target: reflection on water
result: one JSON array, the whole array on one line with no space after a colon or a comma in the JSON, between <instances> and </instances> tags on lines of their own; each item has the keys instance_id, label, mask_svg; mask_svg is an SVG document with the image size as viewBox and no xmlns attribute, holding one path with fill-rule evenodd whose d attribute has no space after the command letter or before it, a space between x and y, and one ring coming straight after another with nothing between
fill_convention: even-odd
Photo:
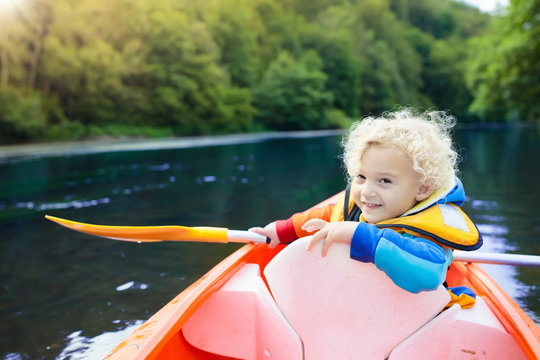
<instances>
[{"instance_id":1,"label":"reflection on water","mask_svg":"<svg viewBox=\"0 0 540 360\"><path fill-rule=\"evenodd\" d=\"M67 199L62 202L55 202L49 203L35 204L32 202L18 202L11 206L12 210L22 209L42 211L64 209L73 208L77 209L86 207L95 206L102 204L106 204L110 202L110 198L106 197L104 198L88 200L71 200ZM10 210L10 203L2 207L3 210Z\"/></svg>"},{"instance_id":2,"label":"reflection on water","mask_svg":"<svg viewBox=\"0 0 540 360\"><path fill-rule=\"evenodd\" d=\"M123 291L131 288L136 289L145 290L148 288L148 284L140 283L135 283L134 281L130 281L126 283L116 287L116 291Z\"/></svg>"},{"instance_id":3,"label":"reflection on water","mask_svg":"<svg viewBox=\"0 0 540 360\"><path fill-rule=\"evenodd\" d=\"M540 151L540 137L537 129L533 127L495 130L458 130L455 134L457 141L461 148L463 162L460 167L462 177L469 200L463 205L464 209L476 222L484 237L483 251L489 251L540 255L540 218L537 214L540 197L540 169L537 165ZM536 322L540 324L540 301L539 272L537 268L516 267L497 265L482 265L525 310Z\"/></svg>"},{"instance_id":4,"label":"reflection on water","mask_svg":"<svg viewBox=\"0 0 540 360\"><path fill-rule=\"evenodd\" d=\"M535 296L531 291L531 286L527 286L518 280L519 273L517 268L513 266L482 264L482 266L505 290L511 297L517 301L520 306L527 306L527 302L522 300L530 295ZM517 250L519 252L517 246L511 244L508 240L507 236L509 232L508 228L504 225L505 217L495 217L490 220L495 220L497 224L489 223L481 223L477 224L478 228L482 234L484 241L482 251L502 253L510 253ZM540 319L537 314L532 314L533 319L538 322Z\"/></svg>"},{"instance_id":5,"label":"reflection on water","mask_svg":"<svg viewBox=\"0 0 540 360\"><path fill-rule=\"evenodd\" d=\"M100 239L69 231L43 219L45 214L97 224L216 226L244 229L288 216L330 196L344 187L345 176L339 160L339 135L313 138L277 139L231 145L207 147L120 152L108 152L12 160L0 163L0 222L3 235L0 250L0 317L0 357L7 359L91 358L96 354L105 354L126 335L137 322L148 318L183 289L240 246L235 244L167 243L140 244ZM501 131L460 130L455 133L464 159L460 174L469 197L463 208L477 224L485 239L484 251L540 254L540 221L536 215L539 192L540 169L531 166L540 150L537 134L528 129ZM495 265L485 267L537 322L540 314L538 279L538 270Z\"/></svg>"},{"instance_id":6,"label":"reflection on water","mask_svg":"<svg viewBox=\"0 0 540 360\"><path fill-rule=\"evenodd\" d=\"M73 360L84 359L103 359L116 345L122 341L132 332L144 322L142 321L136 321L133 323L128 325L121 330L114 332L106 332L92 338L88 338L82 335L82 331L76 331L70 334L66 337L67 345L58 356L57 359L69 359ZM120 324L120 319L115 322Z\"/></svg>"}]
</instances>

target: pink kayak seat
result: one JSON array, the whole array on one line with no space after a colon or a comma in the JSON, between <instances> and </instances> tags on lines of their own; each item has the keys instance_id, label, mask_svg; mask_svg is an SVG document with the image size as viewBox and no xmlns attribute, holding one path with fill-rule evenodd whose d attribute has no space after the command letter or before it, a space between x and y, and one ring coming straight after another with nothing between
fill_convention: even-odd
<instances>
[{"instance_id":1,"label":"pink kayak seat","mask_svg":"<svg viewBox=\"0 0 540 360\"><path fill-rule=\"evenodd\" d=\"M473 307L466 309L461 309L459 305L455 304L422 327L412 335L393 349L388 360L407 360L411 359L420 360L445 359L452 360L505 360L509 359L516 360L525 360L526 356L509 333L504 328L485 302L482 297L478 296Z\"/></svg>"},{"instance_id":2,"label":"pink kayak seat","mask_svg":"<svg viewBox=\"0 0 540 360\"><path fill-rule=\"evenodd\" d=\"M485 360L504 360L508 359L517 360L525 360L527 357L523 352L512 336L506 330L491 310L482 297L478 296L473 307L461 311L456 318L454 330L452 338L451 349L448 359L453 360L466 360L470 359Z\"/></svg>"},{"instance_id":3,"label":"pink kayak seat","mask_svg":"<svg viewBox=\"0 0 540 360\"><path fill-rule=\"evenodd\" d=\"M182 331L185 338L190 344L204 351L237 359L303 359L303 347L299 336L278 308L260 275L259 264L245 264L235 275L217 291L210 296L184 325Z\"/></svg>"},{"instance_id":4,"label":"pink kayak seat","mask_svg":"<svg viewBox=\"0 0 540 360\"><path fill-rule=\"evenodd\" d=\"M282 251L266 266L264 273L272 293L279 307L299 334L304 344L305 360L348 359L386 359L393 348L423 325L435 317L446 305L451 298L442 285L436 290L414 294L401 289L373 264L360 262L349 258L350 246L343 244L332 244L326 257L321 257L322 243L309 251L305 250L310 237L294 241Z\"/></svg>"},{"instance_id":5,"label":"pink kayak seat","mask_svg":"<svg viewBox=\"0 0 540 360\"><path fill-rule=\"evenodd\" d=\"M423 326L393 349L390 354L388 360L408 360L412 359L417 360L449 359L449 355L451 351L451 346L456 319L461 310L460 305L456 303Z\"/></svg>"}]
</instances>

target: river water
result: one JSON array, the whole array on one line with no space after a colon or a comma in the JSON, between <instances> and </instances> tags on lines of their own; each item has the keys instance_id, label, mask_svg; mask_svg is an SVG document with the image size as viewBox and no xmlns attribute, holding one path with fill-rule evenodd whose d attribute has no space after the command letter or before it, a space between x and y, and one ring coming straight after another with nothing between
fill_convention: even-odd
<instances>
[{"instance_id":1,"label":"river water","mask_svg":"<svg viewBox=\"0 0 540 360\"><path fill-rule=\"evenodd\" d=\"M334 133L295 133L284 135L247 136L106 144L74 144L51 147L0 149L0 317L0 358L5 359L60 359L101 358L139 324L240 245L230 244L168 243L138 244L97 238L73 232L45 220L45 214L96 224L216 226L244 229L291 215L332 195L344 187L345 175L339 160L340 136ZM533 128L510 129L460 129L454 133L462 159L460 174L469 197L463 208L477 224L484 237L486 251L540 254L540 219L538 209L540 174L537 155L540 151L539 133ZM538 324L540 317L540 269L486 264L486 269Z\"/></svg>"}]
</instances>

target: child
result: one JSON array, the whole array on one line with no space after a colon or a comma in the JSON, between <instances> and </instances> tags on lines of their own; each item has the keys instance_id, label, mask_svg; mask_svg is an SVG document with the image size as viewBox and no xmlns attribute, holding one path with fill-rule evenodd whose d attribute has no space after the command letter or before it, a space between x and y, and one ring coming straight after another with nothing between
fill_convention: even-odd
<instances>
[{"instance_id":1,"label":"child","mask_svg":"<svg viewBox=\"0 0 540 360\"><path fill-rule=\"evenodd\" d=\"M270 223L266 227L249 229L271 239L271 248L279 243L286 244L316 231L308 245L308 251L318 242L323 241L322 257L330 247L335 242L350 244L350 257L356 260L373 263L403 289L415 293L420 291L436 289L445 280L447 268L453 260L452 249L473 250L481 246L482 240L477 228L459 207L465 199L463 187L455 175L456 158L449 132L455 122L454 118L442 112L429 112L419 115L408 109L386 114L380 118L369 117L353 125L349 134L343 141L345 166L350 180L344 195L338 203L294 215L288 219Z\"/></svg>"}]
</instances>

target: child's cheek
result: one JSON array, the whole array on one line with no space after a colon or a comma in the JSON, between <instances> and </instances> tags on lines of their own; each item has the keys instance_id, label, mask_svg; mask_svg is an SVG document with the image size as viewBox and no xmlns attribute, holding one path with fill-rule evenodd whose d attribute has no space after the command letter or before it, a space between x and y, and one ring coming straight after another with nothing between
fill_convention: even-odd
<instances>
[{"instance_id":1,"label":"child's cheek","mask_svg":"<svg viewBox=\"0 0 540 360\"><path fill-rule=\"evenodd\" d=\"M352 197L356 205L360 207L361 203L361 193L358 188L353 188L353 190L351 192Z\"/></svg>"}]
</instances>

